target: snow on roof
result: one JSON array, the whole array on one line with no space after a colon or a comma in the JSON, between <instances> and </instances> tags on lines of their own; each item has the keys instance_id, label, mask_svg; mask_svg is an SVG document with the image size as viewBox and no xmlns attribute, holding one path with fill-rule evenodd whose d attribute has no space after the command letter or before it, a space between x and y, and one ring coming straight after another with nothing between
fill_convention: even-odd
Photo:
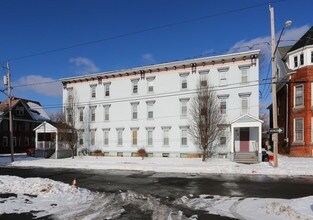
<instances>
[{"instance_id":1,"label":"snow on roof","mask_svg":"<svg viewBox=\"0 0 313 220\"><path fill-rule=\"evenodd\" d=\"M12 108L20 102L22 102L29 112L33 118L34 120L41 121L49 121L50 119L49 115L47 113L43 108L39 102L25 99L14 97L13 96L13 101L12 99L11 104ZM0 114L1 116L4 112L8 111L9 101L9 99L7 99L1 103L0 104Z\"/></svg>"},{"instance_id":2,"label":"snow on roof","mask_svg":"<svg viewBox=\"0 0 313 220\"><path fill-rule=\"evenodd\" d=\"M46 111L43 108L40 104L35 102L29 101L27 101L27 105L29 106L30 110L30 112L35 120L41 121L50 120L50 118Z\"/></svg>"}]
</instances>

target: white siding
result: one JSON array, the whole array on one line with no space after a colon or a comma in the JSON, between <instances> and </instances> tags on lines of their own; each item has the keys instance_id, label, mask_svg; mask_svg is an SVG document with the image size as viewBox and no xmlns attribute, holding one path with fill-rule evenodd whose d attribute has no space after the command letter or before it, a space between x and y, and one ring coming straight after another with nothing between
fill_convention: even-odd
<instances>
[{"instance_id":1,"label":"white siding","mask_svg":"<svg viewBox=\"0 0 313 220\"><path fill-rule=\"evenodd\" d=\"M186 65L186 69L168 70L162 70L158 72L146 73L145 78L153 77L153 93L148 93L148 84L147 79L141 79L139 74L135 75L111 78L100 81L95 77L94 80L82 81L77 80L73 83L68 84L67 87L75 89L79 102L79 107L85 107L84 111L86 115L91 107L96 107L96 122L85 121L77 123L77 126L85 131L95 130L96 149L101 149L106 152L136 152L139 147L147 147L147 128L153 127L153 145L146 148L148 152L157 154L168 153L175 155L190 153L200 153L198 147L194 145L188 134L188 145L181 148L181 126L188 126L189 113L187 118L181 117L181 100L188 100L187 105L189 110L192 98L195 94L200 78L199 72L208 70L208 82L216 91L217 95L227 95L227 113L226 118L228 123L241 116L241 98L238 94L245 93L249 93L249 114L255 117L259 118L259 87L258 83L259 75L259 71L258 58L253 65L251 59L242 60L242 54L238 54L235 63L231 61L212 65L197 66L196 72L192 72L191 67ZM227 67L227 85L220 86L220 74L219 69ZM170 127L169 132L169 146L163 147L163 131L162 127ZM249 67L248 76L248 82L242 87L242 67ZM138 142L136 147L132 146L132 128L138 128ZM153 108L153 119L147 119L147 105L150 101L154 101ZM138 102L137 109L138 119L132 121L132 107L130 103ZM117 139L117 131L123 128L123 142L122 146L118 146ZM111 129L108 133L109 145L104 147L104 129ZM181 90L182 74L187 76L187 89ZM104 106L109 105L109 121L104 121ZM137 94L132 93L132 85L133 80L137 80L138 90ZM96 84L96 98L91 99L91 90L90 86ZM105 84L110 83L110 96L105 96ZM90 139L85 138L84 143L86 147L90 147ZM64 104L66 101L67 91L65 87L63 94Z\"/></svg>"}]
</instances>

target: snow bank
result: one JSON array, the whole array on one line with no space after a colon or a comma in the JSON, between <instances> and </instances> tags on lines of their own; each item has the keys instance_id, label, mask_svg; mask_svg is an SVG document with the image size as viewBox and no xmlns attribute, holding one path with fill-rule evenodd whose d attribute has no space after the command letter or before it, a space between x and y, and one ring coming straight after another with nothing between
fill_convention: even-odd
<instances>
[{"instance_id":1,"label":"snow bank","mask_svg":"<svg viewBox=\"0 0 313 220\"><path fill-rule=\"evenodd\" d=\"M97 157L89 156L61 159L49 159L35 158L23 156L15 156L15 162L11 163L10 157L6 156L7 157L0 157L0 166L25 167L67 168L82 169L113 170L126 170L147 171L173 173L189 173L194 174L199 173L230 174L254 174L273 175L296 176L313 176L313 158L291 158L283 156L278 157L279 167L275 169L272 164L268 162L264 162L257 164L253 164L249 165L232 162L227 159L209 159L205 162L202 162L200 158L157 158L155 157L142 159L138 157Z\"/></svg>"},{"instance_id":2,"label":"snow bank","mask_svg":"<svg viewBox=\"0 0 313 220\"><path fill-rule=\"evenodd\" d=\"M143 195L130 191L114 193L100 193L92 192L86 189L76 188L66 184L48 179L36 178L23 178L12 176L0 176L0 201L1 207L0 212L0 216L5 213L27 213L32 212L35 217L39 218L51 215L56 219L110 219L119 218L122 214L129 219L138 219L138 213L135 217L128 213L126 209L130 206L130 211L134 210L139 212L139 214L148 214L153 219L164 219L181 220L186 219L193 220L197 219L196 215L198 209L209 213L239 219L263 219L282 220L295 219L300 220L313 219L313 196L289 200L285 199L259 198L251 198L220 196L202 195L194 199L192 195L182 197L172 202L167 201L164 205L161 200L150 195ZM192 215L190 218L186 217L183 212L186 207Z\"/></svg>"},{"instance_id":3,"label":"snow bank","mask_svg":"<svg viewBox=\"0 0 313 220\"><path fill-rule=\"evenodd\" d=\"M313 219L313 212L312 208L313 196L296 199L287 200L285 199L259 198L250 198L234 197L218 196L202 195L198 198L189 198L185 196L179 199L174 202L175 204L187 207L191 209L198 210L203 210L213 214L230 217L230 218L243 219L255 220L260 219L283 220L291 219L304 220Z\"/></svg>"}]
</instances>

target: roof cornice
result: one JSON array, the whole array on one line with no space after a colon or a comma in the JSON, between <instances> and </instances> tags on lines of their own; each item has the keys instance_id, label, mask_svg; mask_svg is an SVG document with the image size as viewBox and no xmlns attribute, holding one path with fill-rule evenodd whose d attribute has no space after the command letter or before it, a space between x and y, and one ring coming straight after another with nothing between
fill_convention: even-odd
<instances>
[{"instance_id":1,"label":"roof cornice","mask_svg":"<svg viewBox=\"0 0 313 220\"><path fill-rule=\"evenodd\" d=\"M98 80L98 84L101 84L103 79L113 78L126 76L137 75L141 76L146 73L150 73L164 71L180 69L184 69L190 67L204 66L229 63L233 63L240 60L257 59L259 56L260 50L250 50L252 51L241 52L229 54L214 56L185 60L156 64L125 69L118 70L80 76L65 78L60 79L65 87L67 83L73 83L87 81L91 81Z\"/></svg>"}]
</instances>

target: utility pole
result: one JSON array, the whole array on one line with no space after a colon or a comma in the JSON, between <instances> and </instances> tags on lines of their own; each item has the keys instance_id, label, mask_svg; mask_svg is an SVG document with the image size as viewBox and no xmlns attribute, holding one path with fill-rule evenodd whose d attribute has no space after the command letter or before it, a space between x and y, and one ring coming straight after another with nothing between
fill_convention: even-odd
<instances>
[{"instance_id":1,"label":"utility pole","mask_svg":"<svg viewBox=\"0 0 313 220\"><path fill-rule=\"evenodd\" d=\"M275 58L276 46L275 36L274 17L274 8L269 5L270 14L271 30L271 53L272 57L271 61L272 71L272 104L273 124L273 128L278 128L277 115L277 101L276 84L277 80L276 75L276 62ZM273 133L272 136L274 152L274 167L278 167L278 133Z\"/></svg>"},{"instance_id":2,"label":"utility pole","mask_svg":"<svg viewBox=\"0 0 313 220\"><path fill-rule=\"evenodd\" d=\"M12 112L12 108L11 85L11 80L10 69L10 65L8 61L6 67L3 66L1 69L7 69L7 76L4 76L4 85L6 85L8 90L7 94L5 91L6 90L0 90L0 92L4 93L8 98L9 116L9 143L11 155L11 161L14 162L14 156L13 139L13 123Z\"/></svg>"}]
</instances>

